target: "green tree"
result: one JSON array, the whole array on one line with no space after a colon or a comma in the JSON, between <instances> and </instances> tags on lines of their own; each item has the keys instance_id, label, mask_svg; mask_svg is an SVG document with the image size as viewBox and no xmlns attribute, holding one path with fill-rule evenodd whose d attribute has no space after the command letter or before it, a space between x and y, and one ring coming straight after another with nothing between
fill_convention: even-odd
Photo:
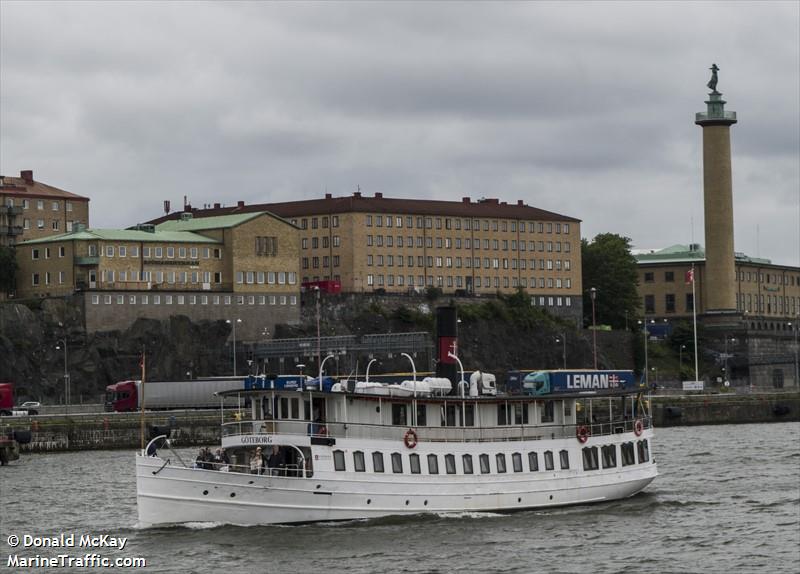
<instances>
[{"instance_id":1,"label":"green tree","mask_svg":"<svg viewBox=\"0 0 800 574\"><path fill-rule=\"evenodd\" d=\"M582 271L584 295L583 300L584 320L586 325L592 325L592 302L590 296L591 287L596 289L596 324L607 324L616 329L625 328L626 320L629 326L634 324L640 303L637 288L638 283L637 264L630 250L630 238L610 233L598 234L590 244L586 239L582 240Z\"/></svg>"},{"instance_id":2,"label":"green tree","mask_svg":"<svg viewBox=\"0 0 800 574\"><path fill-rule=\"evenodd\" d=\"M18 268L15 255L15 250L10 247L0 246L0 292L9 293L14 291L15 287L16 273Z\"/></svg>"}]
</instances>

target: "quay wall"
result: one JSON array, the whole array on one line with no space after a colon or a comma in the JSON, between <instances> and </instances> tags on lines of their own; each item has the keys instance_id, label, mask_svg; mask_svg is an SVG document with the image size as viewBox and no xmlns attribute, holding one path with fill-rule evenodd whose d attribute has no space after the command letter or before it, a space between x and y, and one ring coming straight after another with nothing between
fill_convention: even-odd
<instances>
[{"instance_id":1,"label":"quay wall","mask_svg":"<svg viewBox=\"0 0 800 574\"><path fill-rule=\"evenodd\" d=\"M800 392L762 393L746 395L668 395L652 397L652 410L655 427L724 424L762 423L793 421L800 421ZM3 417L0 421L3 432L13 429L31 429L32 441L20 447L22 452L55 452L71 450L92 450L140 448L141 419L139 413L100 413L96 414L72 414L67 418L57 415L26 417ZM220 416L218 411L187 411L160 413L147 413L146 418L147 433L152 425L171 429L171 441L175 446L218 445L220 441ZM233 412L226 410L225 421L233 421Z\"/></svg>"}]
</instances>

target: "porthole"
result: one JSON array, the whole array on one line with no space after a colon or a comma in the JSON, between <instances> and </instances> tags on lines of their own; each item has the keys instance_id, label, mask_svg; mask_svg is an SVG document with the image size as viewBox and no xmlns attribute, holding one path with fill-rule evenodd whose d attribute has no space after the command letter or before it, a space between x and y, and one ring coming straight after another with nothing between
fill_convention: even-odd
<instances>
[{"instance_id":1,"label":"porthole","mask_svg":"<svg viewBox=\"0 0 800 574\"><path fill-rule=\"evenodd\" d=\"M410 505L409 504L409 500L406 500L405 503L406 506Z\"/></svg>"},{"instance_id":2,"label":"porthole","mask_svg":"<svg viewBox=\"0 0 800 574\"><path fill-rule=\"evenodd\" d=\"M255 481L251 480L247 483L249 484L253 484L254 482Z\"/></svg>"},{"instance_id":3,"label":"porthole","mask_svg":"<svg viewBox=\"0 0 800 574\"><path fill-rule=\"evenodd\" d=\"M231 494L230 492L230 497L233 498L237 495L235 494L237 493L233 492Z\"/></svg>"},{"instance_id":4,"label":"porthole","mask_svg":"<svg viewBox=\"0 0 800 574\"><path fill-rule=\"evenodd\" d=\"M203 495L208 495L208 490L204 490L203 493Z\"/></svg>"},{"instance_id":5,"label":"porthole","mask_svg":"<svg viewBox=\"0 0 800 574\"><path fill-rule=\"evenodd\" d=\"M316 489L320 489L321 487L321 486L319 483L317 486L316 484Z\"/></svg>"},{"instance_id":6,"label":"porthole","mask_svg":"<svg viewBox=\"0 0 800 574\"><path fill-rule=\"evenodd\" d=\"M553 498L552 494L551 496L550 494L549 499L552 500Z\"/></svg>"},{"instance_id":7,"label":"porthole","mask_svg":"<svg viewBox=\"0 0 800 574\"><path fill-rule=\"evenodd\" d=\"M424 502L424 506L427 506L428 505L428 501L426 499Z\"/></svg>"},{"instance_id":8,"label":"porthole","mask_svg":"<svg viewBox=\"0 0 800 574\"><path fill-rule=\"evenodd\" d=\"M518 503L521 503L522 500L520 496L518 499Z\"/></svg>"},{"instance_id":9,"label":"porthole","mask_svg":"<svg viewBox=\"0 0 800 574\"><path fill-rule=\"evenodd\" d=\"M371 499L367 499L367 503L368 505L371 504Z\"/></svg>"}]
</instances>

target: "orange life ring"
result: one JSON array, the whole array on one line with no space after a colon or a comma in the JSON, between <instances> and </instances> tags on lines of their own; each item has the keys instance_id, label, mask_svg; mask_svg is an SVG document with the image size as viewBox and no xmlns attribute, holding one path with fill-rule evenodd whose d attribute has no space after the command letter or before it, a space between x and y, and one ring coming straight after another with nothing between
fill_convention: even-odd
<instances>
[{"instance_id":1,"label":"orange life ring","mask_svg":"<svg viewBox=\"0 0 800 574\"><path fill-rule=\"evenodd\" d=\"M634 432L636 436L641 436L642 433L644 429L641 419L637 419L634 424Z\"/></svg>"},{"instance_id":2,"label":"orange life ring","mask_svg":"<svg viewBox=\"0 0 800 574\"><path fill-rule=\"evenodd\" d=\"M416 447L418 440L416 432L412 428L406 431L404 438L404 443L407 448L412 449Z\"/></svg>"},{"instance_id":3,"label":"orange life ring","mask_svg":"<svg viewBox=\"0 0 800 574\"><path fill-rule=\"evenodd\" d=\"M587 426L582 425L577 428L576 433L577 438L580 443L586 443L590 435L590 432Z\"/></svg>"}]
</instances>

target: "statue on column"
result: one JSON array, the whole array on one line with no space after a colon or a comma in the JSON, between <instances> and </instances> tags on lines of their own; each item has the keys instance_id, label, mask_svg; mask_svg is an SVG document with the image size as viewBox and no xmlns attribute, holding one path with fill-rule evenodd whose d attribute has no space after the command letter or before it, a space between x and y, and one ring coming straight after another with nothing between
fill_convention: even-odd
<instances>
[{"instance_id":1,"label":"statue on column","mask_svg":"<svg viewBox=\"0 0 800 574\"><path fill-rule=\"evenodd\" d=\"M710 69L712 72L711 80L707 83L707 87L711 89L713 95L720 95L716 88L718 81L718 77L717 73L719 69L714 62Z\"/></svg>"}]
</instances>

